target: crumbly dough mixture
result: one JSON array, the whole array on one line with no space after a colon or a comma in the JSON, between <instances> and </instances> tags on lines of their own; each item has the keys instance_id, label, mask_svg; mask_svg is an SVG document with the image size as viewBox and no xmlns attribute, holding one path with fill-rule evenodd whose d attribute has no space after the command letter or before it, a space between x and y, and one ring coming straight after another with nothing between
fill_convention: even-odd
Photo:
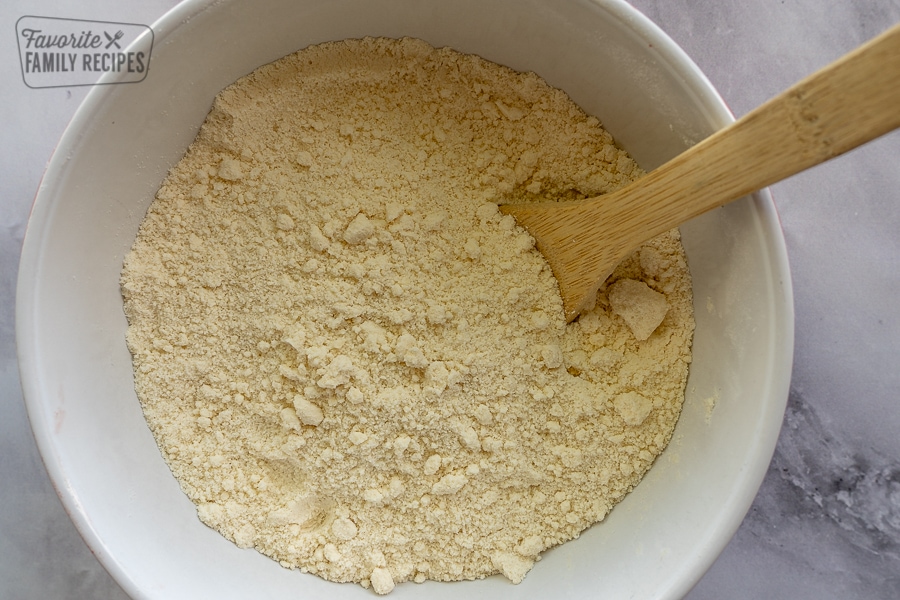
<instances>
[{"instance_id":1,"label":"crumbly dough mixture","mask_svg":"<svg viewBox=\"0 0 900 600\"><path fill-rule=\"evenodd\" d=\"M162 454L204 522L241 547L254 548L284 564L335 581L354 581L386 594L400 581L477 579L498 572L519 583L543 550L576 537L604 516L641 478L670 438L682 405L693 327L690 281L677 231L670 232L642 247L618 268L598 294L596 307L567 327L554 277L528 234L497 210L496 202L589 196L614 190L642 173L599 124L539 78L416 40L363 39L313 46L255 71L221 92L197 138L159 190L124 266L122 281L138 395Z\"/></svg>"}]
</instances>

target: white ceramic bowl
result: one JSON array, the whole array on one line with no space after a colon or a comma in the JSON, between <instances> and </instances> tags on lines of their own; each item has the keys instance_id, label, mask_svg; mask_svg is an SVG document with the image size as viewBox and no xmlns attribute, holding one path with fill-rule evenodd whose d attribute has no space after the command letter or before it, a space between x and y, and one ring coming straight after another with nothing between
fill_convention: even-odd
<instances>
[{"instance_id":1,"label":"white ceramic bowl","mask_svg":"<svg viewBox=\"0 0 900 600\"><path fill-rule=\"evenodd\" d=\"M38 192L23 249L18 286L17 317L20 368L29 414L44 462L68 512L96 556L127 592L136 598L361 598L373 594L354 584L338 585L286 569L251 550L241 550L200 523L160 456L135 396L118 281L122 259L162 178L192 140L218 91L254 68L313 43L368 35L419 37L436 46L448 45L521 70L534 70L597 117L645 169L652 168L733 119L724 104L694 64L663 32L625 3L617 0L245 0L199 0L182 3L153 26L156 40L148 76L142 83L98 86L89 95L60 142ZM467 598L678 598L687 592L723 549L749 508L771 458L787 398L793 342L792 299L783 239L769 194L762 192L687 223L682 229L694 282L697 327L686 402L673 442L644 480L606 519L574 541L549 551L518 587L497 576L476 582L399 585L392 597ZM710 413L707 399L718 399Z\"/></svg>"}]
</instances>

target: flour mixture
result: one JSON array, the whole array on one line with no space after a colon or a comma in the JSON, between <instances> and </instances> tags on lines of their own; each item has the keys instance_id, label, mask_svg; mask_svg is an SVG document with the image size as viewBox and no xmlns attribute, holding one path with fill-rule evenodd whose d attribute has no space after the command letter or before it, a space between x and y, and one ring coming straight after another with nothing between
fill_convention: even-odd
<instances>
[{"instance_id":1,"label":"flour mixture","mask_svg":"<svg viewBox=\"0 0 900 600\"><path fill-rule=\"evenodd\" d=\"M676 231L640 247L600 289L595 307L567 327L555 281L529 235L497 210L496 202L578 198L613 191L642 173L595 120L535 75L518 73L472 56L410 40L365 39L314 46L261 68L221 92L193 145L164 181L125 262L122 281L138 395L162 454L203 521L242 548L255 548L286 566L386 593L402 581L477 579L499 572L519 583L545 549L576 537L603 517L641 478L669 441L682 405L693 327L689 275Z\"/></svg>"}]
</instances>

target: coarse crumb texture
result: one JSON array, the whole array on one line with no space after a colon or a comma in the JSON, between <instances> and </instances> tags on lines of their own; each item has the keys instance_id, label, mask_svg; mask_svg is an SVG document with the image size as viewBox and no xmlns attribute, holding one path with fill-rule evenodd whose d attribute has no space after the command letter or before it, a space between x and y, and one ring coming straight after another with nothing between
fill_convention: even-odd
<instances>
[{"instance_id":1,"label":"coarse crumb texture","mask_svg":"<svg viewBox=\"0 0 900 600\"><path fill-rule=\"evenodd\" d=\"M555 281L529 235L497 210L496 202L587 196L613 191L642 173L599 123L539 78L416 40L365 39L316 45L261 68L222 91L185 158L171 170L150 208L123 269L122 286L139 400L165 459L204 522L238 545L331 580L359 582L383 595L403 581L476 579L498 572L519 583L544 549L569 540L603 517L640 479L670 439L683 401L693 327L690 281L677 231L669 232L634 252L601 288L594 308L567 326Z\"/></svg>"}]
</instances>

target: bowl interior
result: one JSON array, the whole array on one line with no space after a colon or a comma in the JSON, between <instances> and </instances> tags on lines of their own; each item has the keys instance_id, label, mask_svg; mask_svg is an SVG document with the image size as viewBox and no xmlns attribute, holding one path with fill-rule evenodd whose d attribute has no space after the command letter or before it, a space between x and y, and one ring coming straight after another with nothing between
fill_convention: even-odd
<instances>
[{"instance_id":1,"label":"bowl interior","mask_svg":"<svg viewBox=\"0 0 900 600\"><path fill-rule=\"evenodd\" d=\"M135 396L118 280L122 259L161 180L195 135L216 92L258 66L313 43L368 35L421 38L436 46L448 45L521 70L535 71L599 119L646 170L656 166L732 119L720 98L683 52L649 21L621 1L464 0L451 2L413 0L259 1L186 1L154 25L156 41L147 78L142 83L99 86L92 91L71 124L49 166L36 199L23 250L17 298L17 330L22 378L30 419L46 465L68 511L93 551L128 593L137 598L362 597L372 592L287 570L251 550L241 550L201 524L159 454ZM464 593L472 597L586 597L601 589L610 597L677 598L687 592L727 543L749 506L772 456L787 396L793 336L790 284L783 242L770 198L765 191L694 220L681 228L694 281L697 328L685 406L672 443L641 484L606 519L574 541L547 552L521 585L513 586L497 576L473 583L400 585L392 595L440 598Z\"/></svg>"}]
</instances>

